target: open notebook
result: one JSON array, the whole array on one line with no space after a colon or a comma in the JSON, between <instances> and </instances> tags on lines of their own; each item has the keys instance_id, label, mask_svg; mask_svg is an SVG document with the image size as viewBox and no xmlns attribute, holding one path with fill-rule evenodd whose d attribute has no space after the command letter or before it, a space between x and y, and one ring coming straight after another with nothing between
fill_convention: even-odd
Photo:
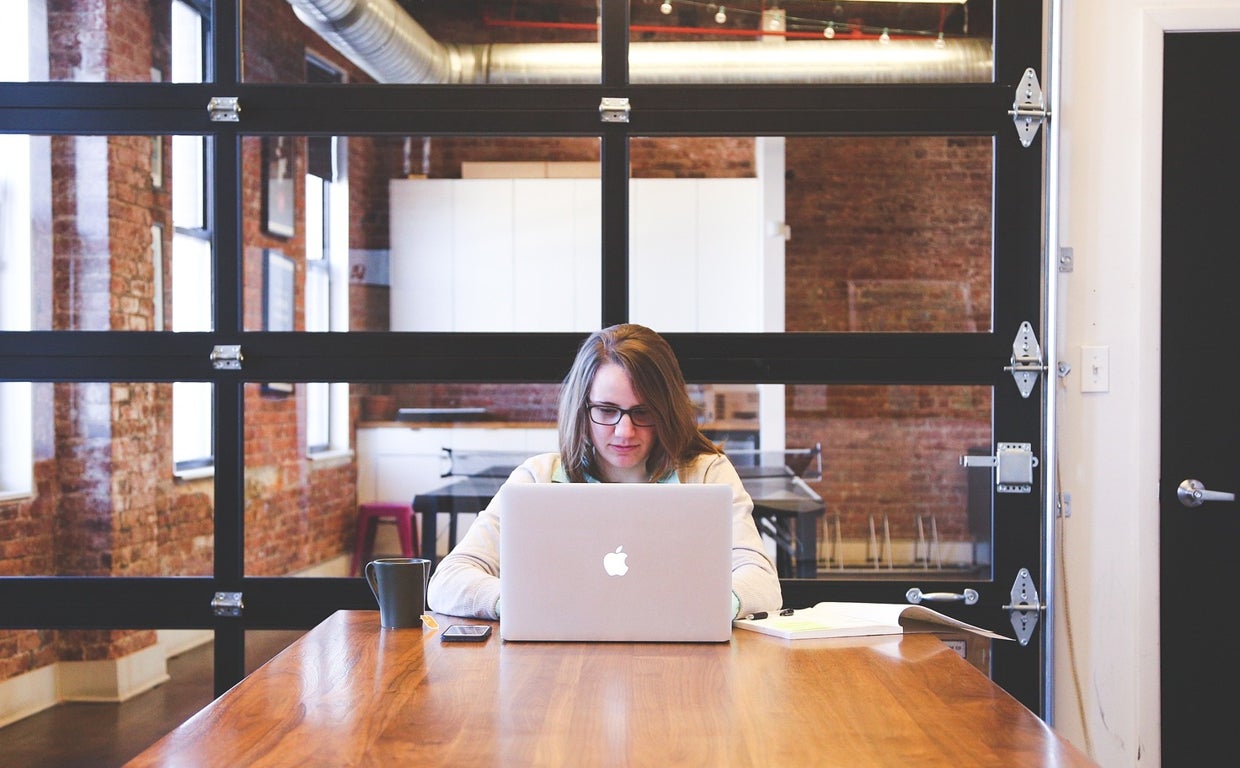
<instances>
[{"instance_id":1,"label":"open notebook","mask_svg":"<svg viewBox=\"0 0 1240 768\"><path fill-rule=\"evenodd\" d=\"M500 635L505 640L576 641L727 641L731 634L731 488L725 485L681 484L508 483L500 492Z\"/></svg>"}]
</instances>

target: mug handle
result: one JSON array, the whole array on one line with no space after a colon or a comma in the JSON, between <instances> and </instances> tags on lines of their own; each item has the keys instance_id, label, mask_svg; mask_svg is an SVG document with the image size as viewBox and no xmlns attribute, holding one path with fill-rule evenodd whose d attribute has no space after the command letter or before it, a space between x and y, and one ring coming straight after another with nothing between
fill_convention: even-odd
<instances>
[{"instance_id":1,"label":"mug handle","mask_svg":"<svg viewBox=\"0 0 1240 768\"><path fill-rule=\"evenodd\" d=\"M379 598L377 579L375 572L375 563L372 561L367 563L364 569L365 577L372 591L377 601Z\"/></svg>"}]
</instances>

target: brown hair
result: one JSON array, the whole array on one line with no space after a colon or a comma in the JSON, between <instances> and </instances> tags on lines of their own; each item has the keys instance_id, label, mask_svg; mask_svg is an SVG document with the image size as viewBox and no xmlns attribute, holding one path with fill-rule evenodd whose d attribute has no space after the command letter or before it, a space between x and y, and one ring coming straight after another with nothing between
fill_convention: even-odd
<instances>
[{"instance_id":1,"label":"brown hair","mask_svg":"<svg viewBox=\"0 0 1240 768\"><path fill-rule=\"evenodd\" d=\"M626 371L641 402L655 413L656 441L647 460L652 482L657 482L702 453L720 453L720 449L698 429L694 405L689 397L677 357L664 338L649 328L635 324L619 324L595 332L584 341L561 387L558 410L560 454L564 469L571 482L584 482L586 473L601 478L590 440L590 423L586 408L590 389L598 369L606 362L614 363Z\"/></svg>"}]
</instances>

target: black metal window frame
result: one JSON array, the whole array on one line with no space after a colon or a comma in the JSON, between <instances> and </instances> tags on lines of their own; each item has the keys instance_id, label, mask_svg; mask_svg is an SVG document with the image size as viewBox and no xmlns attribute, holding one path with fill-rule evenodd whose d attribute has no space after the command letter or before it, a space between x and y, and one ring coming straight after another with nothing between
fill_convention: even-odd
<instances>
[{"instance_id":1,"label":"black metal window frame","mask_svg":"<svg viewBox=\"0 0 1240 768\"><path fill-rule=\"evenodd\" d=\"M636 136L739 136L960 135L993 137L995 149L994 332L973 334L669 333L689 380L758 383L970 384L994 388L996 435L1016 434L1040 450L1043 414L1034 399L1021 398L1004 369L1020 322L1042 323L1041 143L1022 148L1009 114L1023 70L1042 62L1042 0L1005 0L994 5L995 79L990 84L689 86L627 85L628 3L602 0L602 82L596 86L258 85L240 81L240 0L211 3L208 84L0 83L0 132L43 134L200 134L208 137L212 182L209 210L215 257L214 331L204 334L46 331L0 334L3 379L21 381L208 381L215 384L215 575L201 578L2 578L0 627L79 628L208 628L216 630L216 689L223 692L243 676L245 629L309 627L337 608L372 608L373 599L363 580L254 578L244 576L244 516L243 385L250 381L322 381L326 370L349 370L350 381L559 381L581 338L572 333L376 333L312 334L251 332L242 326L241 139L253 135L554 135L599 137L602 157L602 324L627 320L629 138ZM995 572L1001 574L1043 563L1040 525L995 526ZM1002 683L1033 710L1040 711L1042 652L1023 653L999 647L995 658L1016 670ZM839 584L789 580L784 591L791 605L839 595ZM211 123L204 107L213 96L237 96L244 109L239 123ZM240 344L246 353L245 371L216 371L208 359L217 344ZM243 591L247 608L242 617L215 617L208 605L218 591ZM603 97L627 96L633 106L630 122L600 124L598 106ZM849 600L903 600L897 585L870 582L850 585ZM1041 499L1036 494L1002 501L1005 515L1038 521ZM947 581L932 585L957 591L969 585Z\"/></svg>"}]
</instances>

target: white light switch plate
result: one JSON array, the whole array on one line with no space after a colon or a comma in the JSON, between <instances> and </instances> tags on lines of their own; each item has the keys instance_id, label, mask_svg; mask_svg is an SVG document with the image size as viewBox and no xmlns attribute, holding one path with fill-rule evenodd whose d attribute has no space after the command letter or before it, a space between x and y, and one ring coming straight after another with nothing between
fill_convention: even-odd
<instances>
[{"instance_id":1,"label":"white light switch plate","mask_svg":"<svg viewBox=\"0 0 1240 768\"><path fill-rule=\"evenodd\" d=\"M1109 392L1109 347L1103 346L1081 346L1081 392Z\"/></svg>"}]
</instances>

